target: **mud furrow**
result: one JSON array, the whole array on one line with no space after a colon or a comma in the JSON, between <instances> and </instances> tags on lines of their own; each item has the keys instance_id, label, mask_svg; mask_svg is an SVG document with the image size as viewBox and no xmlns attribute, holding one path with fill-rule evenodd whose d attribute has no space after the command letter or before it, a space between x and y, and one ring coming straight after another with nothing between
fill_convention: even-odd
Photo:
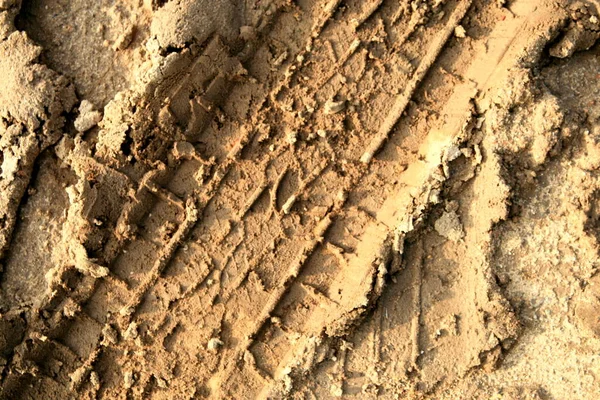
<instances>
[{"instance_id":1,"label":"mud furrow","mask_svg":"<svg viewBox=\"0 0 600 400\"><path fill-rule=\"evenodd\" d=\"M415 91L436 60L449 39L462 19L471 6L472 1L464 1L459 3L456 9L454 10L442 32L436 38L433 44L427 49L425 57L421 61L409 82L407 87L395 101L389 114L387 115L375 137L367 147L360 159L362 163L369 164L373 157L387 139L390 133L404 112Z\"/></svg>"}]
</instances>

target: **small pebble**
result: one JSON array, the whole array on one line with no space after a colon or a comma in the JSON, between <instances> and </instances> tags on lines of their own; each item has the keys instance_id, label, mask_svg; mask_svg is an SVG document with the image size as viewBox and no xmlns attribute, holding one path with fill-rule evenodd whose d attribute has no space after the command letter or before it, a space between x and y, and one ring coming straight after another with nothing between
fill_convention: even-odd
<instances>
[{"instance_id":1,"label":"small pebble","mask_svg":"<svg viewBox=\"0 0 600 400\"><path fill-rule=\"evenodd\" d=\"M466 36L466 32L465 28L461 25L459 25L455 28L454 33L457 38L465 38Z\"/></svg>"},{"instance_id":2,"label":"small pebble","mask_svg":"<svg viewBox=\"0 0 600 400\"><path fill-rule=\"evenodd\" d=\"M133 385L135 380L134 379L133 372L131 371L126 371L124 375L124 385L125 389L130 389Z\"/></svg>"},{"instance_id":3,"label":"small pebble","mask_svg":"<svg viewBox=\"0 0 600 400\"><path fill-rule=\"evenodd\" d=\"M298 132L296 131L289 131L286 135L286 141L290 144L292 145L296 143L298 139Z\"/></svg>"},{"instance_id":4,"label":"small pebble","mask_svg":"<svg viewBox=\"0 0 600 400\"><path fill-rule=\"evenodd\" d=\"M208 341L207 346L207 350L216 353L220 347L224 344L219 338L212 338Z\"/></svg>"},{"instance_id":5,"label":"small pebble","mask_svg":"<svg viewBox=\"0 0 600 400\"><path fill-rule=\"evenodd\" d=\"M248 41L252 40L256 37L256 33L254 28L251 26L244 26L240 27L240 38L243 40Z\"/></svg>"},{"instance_id":6,"label":"small pebble","mask_svg":"<svg viewBox=\"0 0 600 400\"><path fill-rule=\"evenodd\" d=\"M338 113L344 110L345 108L346 103L344 100L340 101L336 101L330 100L325 104L324 109L325 114L329 115L332 114Z\"/></svg>"}]
</instances>

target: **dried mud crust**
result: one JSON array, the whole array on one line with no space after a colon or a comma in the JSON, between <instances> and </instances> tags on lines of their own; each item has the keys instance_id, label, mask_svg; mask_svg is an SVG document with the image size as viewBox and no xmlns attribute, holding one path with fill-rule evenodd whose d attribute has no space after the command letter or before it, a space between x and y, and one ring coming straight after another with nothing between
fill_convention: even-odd
<instances>
[{"instance_id":1,"label":"dried mud crust","mask_svg":"<svg viewBox=\"0 0 600 400\"><path fill-rule=\"evenodd\" d=\"M580 110L569 97L580 93L553 88L550 57L566 57L593 46L599 22L592 3L575 3L571 8L544 1L483 2L459 1L368 2L333 0L303 3L267 1L241 3L190 1L142 2L126 12L138 15L140 38L117 38L114 46L95 55L101 61L121 50L141 65L114 71L114 85L95 91L93 75L78 63L67 69L58 58L70 48L49 39L44 58L57 72L36 63L39 53L25 34L10 27L20 8L16 2L0 2L4 19L5 70L18 72L11 81L30 103L1 102L0 121L16 118L22 132L40 135L31 115L44 122L42 132L48 136L30 157L18 156L12 143L2 152L2 195L7 192L7 238L13 237L2 276L2 397L13 398L324 398L351 396L359 398L545 396L542 377L529 389L516 380L485 381L523 334L524 315L518 288L509 287L521 268L512 253L505 254L512 232L527 232L529 219L518 220L523 201L540 196L535 176L561 158L577 152L581 168L596 176L595 108ZM572 306L574 323L585 327L588 346L597 346L595 262L576 271L582 288ZM588 178L575 231L591 257L596 257L597 193L595 178ZM26 68L42 70L47 91L36 104ZM4 179L13 164L10 155L23 162L24 184ZM53 25L34 13L22 24L27 32ZM74 88L59 73L72 78L81 101L77 113L68 114L75 103ZM45 201L52 191L58 192L53 205ZM511 277L498 263L513 265ZM28 278L46 287L36 292ZM44 2L23 5L31 12ZM107 7L118 10L121 2L107 2ZM28 196L20 201L33 173ZM13 234L19 203L21 219Z\"/></svg>"}]
</instances>

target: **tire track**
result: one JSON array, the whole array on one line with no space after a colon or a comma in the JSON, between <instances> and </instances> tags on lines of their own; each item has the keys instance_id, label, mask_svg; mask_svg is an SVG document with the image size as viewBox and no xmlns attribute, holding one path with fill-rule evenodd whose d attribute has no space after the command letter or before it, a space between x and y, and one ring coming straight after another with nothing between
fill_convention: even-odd
<instances>
[{"instance_id":1,"label":"tire track","mask_svg":"<svg viewBox=\"0 0 600 400\"><path fill-rule=\"evenodd\" d=\"M250 333L243 336L251 338L255 336L269 317L286 292L289 288L291 282L297 278L300 271L301 267L309 256L319 243L323 240L322 236L317 235L303 251L301 251L298 257L298 261L294 262L287 277L283 279L283 285L270 296L270 299L258 318L259 324L250 329ZM247 339L242 346L238 347L233 359L239 359L243 353L247 352L252 343L253 339ZM226 376L230 375L236 364L230 364L232 367L223 374ZM327 226L331 223L331 216L327 214L325 221L328 221ZM219 376L212 381L220 382L223 378ZM293 195L291 198L295 200Z\"/></svg>"},{"instance_id":2,"label":"tire track","mask_svg":"<svg viewBox=\"0 0 600 400\"><path fill-rule=\"evenodd\" d=\"M147 190L162 199L180 208L183 202L177 196L153 182L152 178L156 175L156 171L149 171L138 185L139 189L135 199L126 205L117 225L118 237L106 246L116 255L120 254L119 248L123 248L131 237L130 226L130 216L137 213L139 207L146 208L147 200L138 201L140 195L139 190ZM52 326L43 328L39 327L41 321L33 324L34 328L27 336L47 337L46 335L52 336L53 331L62 331L61 326L69 321L65 321L74 316L67 312L61 312L60 303L71 304L70 299L61 300L55 296L39 309L41 314L54 312L54 303L59 303L59 309L56 310L52 319ZM75 314L83 314L84 318L93 319L84 313L80 305L88 300L96 292L99 285L109 286L117 282L112 275L108 280L96 281L89 285L83 285L87 290L77 296L79 300L74 303ZM100 353L101 345L95 348L80 367L76 369L72 378L75 388L83 381ZM167 264L170 259L168 255L157 260L152 274L134 294L134 299L141 297ZM217 179L213 179L204 198L210 197L210 192L215 190L224 176L223 170L229 167L245 143L243 137L239 145L232 151L228 161L220 171L222 175L217 175ZM185 232L191 229L195 222L194 216L198 214L193 206L186 205L188 217L184 222L184 230L179 229L176 234L178 238L185 236ZM15 379L11 379L3 387L3 391L8 393L20 386L19 378ZM136 308L137 302L129 303L127 309ZM264 28L268 26L263 20L259 20L260 26ZM169 247L172 254L176 245L172 242ZM123 285L120 281L116 291L119 292ZM112 172L121 173L109 167L106 167ZM27 370L22 372L28 375L31 371ZM67 319L64 315L70 315ZM26 350L26 354L32 351ZM96 341L100 343L99 337ZM103 304L110 304L108 301Z\"/></svg>"},{"instance_id":3,"label":"tire track","mask_svg":"<svg viewBox=\"0 0 600 400\"><path fill-rule=\"evenodd\" d=\"M316 214L320 218L319 222L304 224L289 236L282 232L294 225L296 219L301 219L318 206L307 201L312 195L309 185L316 185L323 181L322 173L329 170L326 166L314 168L311 167L326 162L329 156L323 156L326 152L315 155L303 147L299 150L293 147L275 153L276 157L264 152L266 145L256 144L256 133L253 128L243 127L241 131L241 137L231 149L223 162L217 165L214 174L204 187L202 193L198 196L200 205L196 208L198 215L205 217L207 209L219 203L216 207L227 208L235 210L235 206L230 203L245 205L243 210L249 210L260 198L268 185L263 181L257 185L247 185L254 188L248 191L238 191L244 194L251 193L246 196L239 196L235 198L230 195L224 194L225 186L233 180L234 187L244 187L247 183L252 182L252 177L248 177L244 180L232 177L233 173L246 170L245 159L252 159L257 154L263 152L264 156L258 159L267 160L271 157L293 158L297 162L291 162L282 167L278 165L273 167L274 173L272 189L280 186L276 182L285 180L285 174L275 172L292 170L296 172L297 164L302 165L309 164L308 171L317 171L312 175L308 174L306 178L302 179L300 185L284 203L283 212L275 216L268 225L278 228L269 230L277 233L262 239L262 242L276 242L280 244L272 246L278 250L271 255L269 250L264 250L251 260L246 267L241 270L239 276L232 281L232 285L221 289L222 280L218 280L218 291L211 296L220 297L226 302L238 301L237 297L239 285L247 285L251 274L266 256L272 260L278 259L278 263L286 259L281 253L289 251L288 247L284 247L280 242L289 243L304 235L309 235L306 244L298 254L296 260L290 264L290 268L283 272L277 280L278 287L267 295L266 305L259 311L258 320L238 336L243 337L247 335L248 339L244 340L233 351L233 360L252 359L247 355L256 341L266 341L260 337L273 325L269 320L276 309L280 308L286 296L299 285L305 288L308 283L300 282L299 278L302 274L306 262L313 258L327 240L326 235L327 229L338 220L342 220L348 217L350 205L344 206L346 200L345 196L336 202L336 193L328 193L322 200L323 207L327 210L324 214ZM229 248L220 250L216 254L224 254L219 274L224 274L231 260L245 247L238 244L251 243L247 231L253 229L247 226L244 230L241 226L252 225L244 222L254 217L254 212L245 211L241 213L234 213L230 221L230 228L226 228L224 234L220 232L224 240L219 242L227 244ZM166 259L157 262L152 270L154 273L145 279L135 292L134 301L129 302L128 310L136 309L142 305L142 298L158 285L158 276L162 276L163 268L167 273L170 267ZM185 242L182 238L189 235L195 239L199 238L196 234L200 232L213 231L216 224L212 224L201 217L196 227L194 223L180 225L175 234L180 240L177 245L169 245L169 258L177 257L175 248L179 247L179 243ZM334 185L346 188L346 192L356 192L358 184L363 184L365 177L369 171L356 163L351 162L347 168L350 172L350 176L343 179L339 176L334 177ZM166 191L157 186L154 191L160 201L167 203L180 209L183 201L177 198L173 191ZM213 386L218 394L219 387L227 384L235 374L234 370L239 366L229 361L230 366L220 373L212 382L219 381ZM202 246L195 249L195 253L215 254L214 250L215 243L208 242L213 235L207 235L203 241ZM285 349L279 351L276 358L282 361L282 365L275 369L278 374L285 369L285 360L289 358L289 353L293 351L294 345L290 345ZM377 222L375 232L379 238L386 241L390 230L396 227ZM381 142L373 152L378 151L389 136L399 116L389 116L389 130L383 140L378 135L373 143ZM427 71L418 70L412 77L417 81L411 81L412 91L406 102L411 98ZM275 384L270 378L271 373L255 369L262 378L264 387ZM171 322L164 329L171 335L180 324ZM333 1L327 4L336 4L320 29L330 20L339 2ZM292 70L300 72L303 61L308 57L301 58L301 62L291 64L297 66ZM118 326L122 332L132 321L127 319ZM199 295L193 293L197 293L194 289L186 299L193 299L197 302ZM400 100L397 100L391 115L398 114ZM367 143L369 138L363 131L358 140ZM229 359L230 352L223 351L220 360ZM200 278L197 288L205 285L207 278ZM301 320L297 325L305 325L310 317L310 315ZM93 365L97 357L89 357L87 365ZM448 40L450 29L446 27L443 34L447 38L443 41ZM268 107L264 109L258 108L257 114L266 114ZM278 90L277 86L272 92L271 98L277 97ZM212 276L218 272L209 268L209 272L206 276ZM368 221L373 217L362 216L362 221ZM314 291L313 296L318 296L324 290ZM372 144L368 147L364 146L368 151L376 146ZM330 299L333 304L338 304L333 298L325 297ZM460 3L457 10L462 9L464 3ZM327 146L323 144L318 146L325 150ZM308 121L299 127L310 125ZM325 184L325 186L331 185L332 180ZM323 319L315 318L322 324ZM265 389L260 387L257 393ZM361 254L358 259L365 259ZM433 46L438 49L439 43ZM367 163L371 162L372 154ZM300 207L307 207L306 211ZM437 51L441 51L442 45ZM373 278L380 272L376 272ZM265 324L270 326L265 328ZM187 324L184 320L183 325ZM225 289L229 287L234 289ZM225 205L229 202L229 206Z\"/></svg>"}]
</instances>

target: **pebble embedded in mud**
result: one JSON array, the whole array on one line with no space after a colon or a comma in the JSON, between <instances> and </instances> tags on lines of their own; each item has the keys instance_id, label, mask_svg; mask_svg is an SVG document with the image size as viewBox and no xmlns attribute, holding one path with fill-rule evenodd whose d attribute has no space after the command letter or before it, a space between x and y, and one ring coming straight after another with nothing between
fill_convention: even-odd
<instances>
[{"instance_id":1,"label":"pebble embedded in mud","mask_svg":"<svg viewBox=\"0 0 600 400\"><path fill-rule=\"evenodd\" d=\"M331 384L330 391L331 395L335 397L342 397L344 393L342 388L341 385L337 384L333 384L332 386Z\"/></svg>"},{"instance_id":2,"label":"pebble embedded in mud","mask_svg":"<svg viewBox=\"0 0 600 400\"><path fill-rule=\"evenodd\" d=\"M294 145L298 140L298 132L295 130L289 130L286 134L286 142L291 145Z\"/></svg>"},{"instance_id":3,"label":"pebble embedded in mud","mask_svg":"<svg viewBox=\"0 0 600 400\"><path fill-rule=\"evenodd\" d=\"M324 108L324 113L327 115L335 114L340 112L344 110L346 107L346 101L344 100L337 101L331 100L327 102L326 101Z\"/></svg>"},{"instance_id":4,"label":"pebble embedded in mud","mask_svg":"<svg viewBox=\"0 0 600 400\"><path fill-rule=\"evenodd\" d=\"M457 38L463 38L467 37L465 28L461 25L459 25L455 28L454 33Z\"/></svg>"},{"instance_id":5,"label":"pebble embedded in mud","mask_svg":"<svg viewBox=\"0 0 600 400\"><path fill-rule=\"evenodd\" d=\"M123 376L123 380L124 386L127 390L128 389L132 388L135 382L135 377L132 371L126 371Z\"/></svg>"}]
</instances>

